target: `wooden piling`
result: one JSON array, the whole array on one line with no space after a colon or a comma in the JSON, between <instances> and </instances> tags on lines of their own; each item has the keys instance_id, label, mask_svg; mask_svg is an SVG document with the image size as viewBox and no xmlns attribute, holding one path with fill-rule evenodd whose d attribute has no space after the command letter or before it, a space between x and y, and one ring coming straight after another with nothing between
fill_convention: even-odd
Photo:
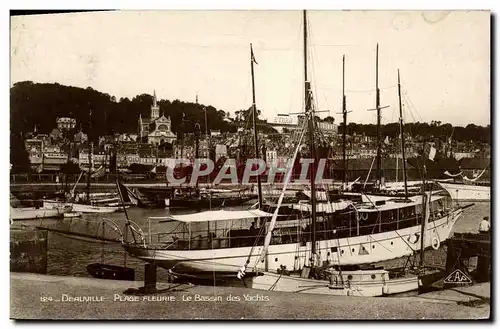
<instances>
[{"instance_id":1,"label":"wooden piling","mask_svg":"<svg viewBox=\"0 0 500 329\"><path fill-rule=\"evenodd\" d=\"M149 263L145 265L144 288L144 292L147 293L152 293L156 292L157 274L157 265L155 264L149 264Z\"/></svg>"}]
</instances>

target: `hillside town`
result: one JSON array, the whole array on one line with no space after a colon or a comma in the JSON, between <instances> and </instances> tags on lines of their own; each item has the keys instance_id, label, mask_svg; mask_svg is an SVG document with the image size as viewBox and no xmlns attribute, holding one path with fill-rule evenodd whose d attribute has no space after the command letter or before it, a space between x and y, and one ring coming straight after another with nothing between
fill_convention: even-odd
<instances>
[{"instance_id":1,"label":"hillside town","mask_svg":"<svg viewBox=\"0 0 500 329\"><path fill-rule=\"evenodd\" d=\"M70 117L60 117L54 124L53 130L48 134L37 133L36 126L33 132L25 134L25 147L29 155L31 170L38 173L58 173L68 162L77 165L80 170L87 171L91 162L91 172L107 173L140 171L144 172L161 170L174 164L175 159L210 158L216 162L221 158L231 158L237 161L253 156L252 131L241 126L236 133L222 132L216 130L204 131L198 124L198 132L181 134L173 133L171 118L160 113L155 91L149 117L138 116L137 133L116 133L112 135L99 136L97 143L90 143L90 155L88 137L81 128L82 124ZM288 142L292 135L302 126L301 117L277 116L269 125L275 129L275 133L259 133L262 146L261 156L270 164L283 166L292 155L292 145ZM452 153L457 160L465 158L486 158L490 157L488 145L480 145L476 142L454 142L451 150L450 144L437 137L432 143L444 154ZM376 139L370 136L354 134L347 135L346 154L349 159L370 159L376 156ZM342 156L342 140L338 125L334 123L318 122L318 129L321 133L322 143L328 147L327 158L338 161ZM400 151L400 143L398 139L386 136L383 142L383 157L388 158L398 158ZM405 135L406 153L408 157L417 156L422 142L422 136Z\"/></svg>"}]
</instances>

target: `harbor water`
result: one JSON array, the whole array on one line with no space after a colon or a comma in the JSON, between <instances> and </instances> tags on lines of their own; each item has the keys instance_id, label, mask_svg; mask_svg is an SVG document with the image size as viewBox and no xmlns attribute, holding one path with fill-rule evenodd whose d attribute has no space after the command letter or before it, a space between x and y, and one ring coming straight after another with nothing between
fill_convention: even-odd
<instances>
[{"instance_id":1,"label":"harbor water","mask_svg":"<svg viewBox=\"0 0 500 329\"><path fill-rule=\"evenodd\" d=\"M130 267L136 270L136 280L144 280L144 262L131 257L125 253L120 243L110 242L91 241L85 238L74 236L70 236L54 232L48 232L48 241L47 274L69 276L90 277L86 267L92 263L102 263ZM108 214L85 214L80 218L50 219L23 221L15 222L23 225L48 227L62 231L70 231L99 237L103 237L103 230L102 219L112 220L122 231L126 222L126 214L122 212ZM148 218L157 217L151 223L151 232L168 232L174 230L179 223L173 222L165 222L161 223L158 217L164 217L172 214L189 213L189 210L178 211L174 212L167 209L150 209L132 208L127 210L127 214L130 219L139 225L147 235L149 229ZM490 216L490 202L479 202L466 209L455 225L453 232L462 233L468 232L472 233L478 232L479 224L483 217ZM430 265L443 266L446 258L446 253L442 245L439 250L426 252L426 263ZM110 225L104 225L104 236L111 239L120 239L120 234L112 230ZM394 260L381 264L388 268L404 265L405 260ZM168 277L166 270L158 269L158 281L166 281Z\"/></svg>"}]
</instances>

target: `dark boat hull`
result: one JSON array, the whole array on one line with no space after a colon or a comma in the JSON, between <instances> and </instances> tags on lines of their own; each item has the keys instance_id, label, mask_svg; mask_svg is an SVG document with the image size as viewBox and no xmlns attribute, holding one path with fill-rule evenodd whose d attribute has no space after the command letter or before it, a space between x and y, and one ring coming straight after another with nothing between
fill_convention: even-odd
<instances>
[{"instance_id":1,"label":"dark boat hull","mask_svg":"<svg viewBox=\"0 0 500 329\"><path fill-rule=\"evenodd\" d=\"M87 270L90 275L96 278L104 279L119 280L131 281L135 281L135 269L120 266L104 264L100 263L94 263L87 266Z\"/></svg>"},{"instance_id":2,"label":"dark boat hull","mask_svg":"<svg viewBox=\"0 0 500 329\"><path fill-rule=\"evenodd\" d=\"M233 207L242 205L246 202L253 199L254 198L250 196L246 197L220 198L210 198L196 199L169 199L169 208L180 208L203 209L207 209L224 206L229 207Z\"/></svg>"}]
</instances>

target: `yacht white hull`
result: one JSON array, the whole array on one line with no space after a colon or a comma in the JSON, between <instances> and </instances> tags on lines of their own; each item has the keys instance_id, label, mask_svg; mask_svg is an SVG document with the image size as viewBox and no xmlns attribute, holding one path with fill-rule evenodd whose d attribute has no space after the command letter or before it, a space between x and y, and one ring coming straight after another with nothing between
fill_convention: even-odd
<instances>
[{"instance_id":1,"label":"yacht white hull","mask_svg":"<svg viewBox=\"0 0 500 329\"><path fill-rule=\"evenodd\" d=\"M89 205L74 203L67 203L55 201L43 201L43 208L47 209L51 209L56 208L63 206L68 206L72 208L72 212L89 213L113 213L123 208L119 206L101 206Z\"/></svg>"},{"instance_id":2,"label":"yacht white hull","mask_svg":"<svg viewBox=\"0 0 500 329\"><path fill-rule=\"evenodd\" d=\"M73 203L73 211L77 212L86 213L112 213L117 211L121 209L121 207L117 206L99 206L89 205L79 204Z\"/></svg>"},{"instance_id":3,"label":"yacht white hull","mask_svg":"<svg viewBox=\"0 0 500 329\"><path fill-rule=\"evenodd\" d=\"M310 264L311 250L311 241L305 244L295 243L270 245L268 249L267 258L264 262L257 263L262 251L262 245L254 248L247 247L193 250L167 250L161 245L124 244L124 247L130 255L147 262L153 262L164 268L187 273L212 271L221 272L236 272L249 260L248 270L276 272L283 265L290 271L297 271ZM420 233L421 227L419 225L398 230L354 237L319 241L317 245L317 252L320 262L329 260L331 264L349 265L368 264L408 256L420 249L421 241L414 235ZM429 223L425 236L424 247L438 246L449 238L453 226L463 212L463 208L459 208L445 216Z\"/></svg>"},{"instance_id":4,"label":"yacht white hull","mask_svg":"<svg viewBox=\"0 0 500 329\"><path fill-rule=\"evenodd\" d=\"M345 192L344 195L354 197L354 196L359 197L361 198L361 202L363 203L370 204L376 204L377 202L384 201L394 200L396 196L390 195L379 195L369 194L354 192ZM401 197L398 198L401 199Z\"/></svg>"},{"instance_id":5,"label":"yacht white hull","mask_svg":"<svg viewBox=\"0 0 500 329\"><path fill-rule=\"evenodd\" d=\"M448 192L453 200L458 201L491 201L490 190L491 190L490 186L471 185L454 183L447 183L439 182L439 185Z\"/></svg>"},{"instance_id":6,"label":"yacht white hull","mask_svg":"<svg viewBox=\"0 0 500 329\"><path fill-rule=\"evenodd\" d=\"M337 296L350 296L371 297L395 294L405 292L417 290L419 287L419 280L417 276L413 276L390 279L387 270L356 270L354 271L342 271L342 273L334 271L332 277L329 281L304 278L293 275L288 276L275 273L266 272L260 275L245 280L250 288L269 291L274 291L315 294L323 294Z\"/></svg>"},{"instance_id":7,"label":"yacht white hull","mask_svg":"<svg viewBox=\"0 0 500 329\"><path fill-rule=\"evenodd\" d=\"M48 209L40 208L39 209L33 208L11 208L10 212L10 216L11 220L21 220L34 219L45 218L58 217L64 214L65 210L61 208Z\"/></svg>"}]
</instances>

